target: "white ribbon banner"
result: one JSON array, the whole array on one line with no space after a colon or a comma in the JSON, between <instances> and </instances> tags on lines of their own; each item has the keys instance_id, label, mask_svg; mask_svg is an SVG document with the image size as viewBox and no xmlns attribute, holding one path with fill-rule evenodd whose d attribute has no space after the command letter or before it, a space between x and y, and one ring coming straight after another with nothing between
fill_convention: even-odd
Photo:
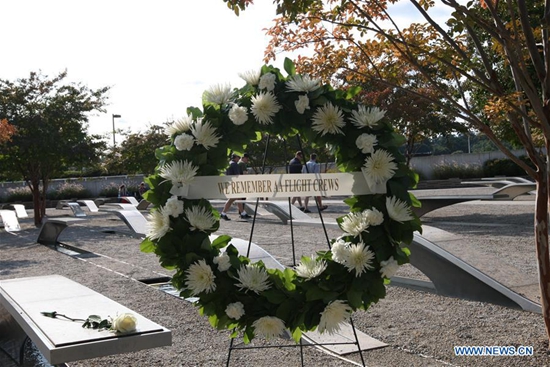
<instances>
[{"instance_id":1,"label":"white ribbon banner","mask_svg":"<svg viewBox=\"0 0 550 367\"><path fill-rule=\"evenodd\" d=\"M248 199L255 198L283 198L299 196L339 196L362 195L386 192L385 183L376 188L376 192L371 191L367 183L363 172L347 173L301 174L276 174L254 175L222 176L197 176L187 187L188 191L185 197L189 199L197 199L204 198L211 199L244 198Z\"/></svg>"}]
</instances>

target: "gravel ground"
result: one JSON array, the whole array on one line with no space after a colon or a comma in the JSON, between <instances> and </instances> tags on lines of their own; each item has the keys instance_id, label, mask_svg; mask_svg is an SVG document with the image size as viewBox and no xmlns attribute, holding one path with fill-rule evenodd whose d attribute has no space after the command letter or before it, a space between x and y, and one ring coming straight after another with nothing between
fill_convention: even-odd
<instances>
[{"instance_id":1,"label":"gravel ground","mask_svg":"<svg viewBox=\"0 0 550 367\"><path fill-rule=\"evenodd\" d=\"M140 253L139 240L120 233L128 228L113 214L91 213L89 221L68 227L59 238L62 242L97 255L72 257L35 243L38 233L30 219L20 220L23 230L13 235L0 230L0 280L41 275L60 274L99 292L171 330L173 338L172 346L69 363L70 366L224 366L228 358L229 332L214 330L190 303L146 285L138 280L170 275L169 271L160 267L156 255ZM390 286L386 297L367 311L354 313L353 318L356 328L389 345L384 348L363 352L366 366L546 366L550 364L547 340L541 315L501 307L495 305L439 296L435 294ZM428 213L422 218L426 225L446 231L454 240L444 241L442 247L466 260L499 281L534 301L539 302L533 234L533 205L531 196L512 202L473 202L454 205ZM260 245L285 265L292 265L292 236L296 245L296 259L328 247L322 229L307 227L291 227L270 216L262 216L254 226L252 241ZM257 349L234 350L231 355L230 366L300 366L300 348L263 348ZM454 355L453 346L533 346L534 356L465 357ZM331 356L312 347L304 349L304 366L348 366L360 363L359 353L346 355L347 361ZM245 239L250 237L251 221L222 222L219 232ZM346 213L346 206L337 201L328 201L329 209L323 213L324 218L331 219ZM408 264L400 269L399 275L426 278ZM25 366L48 366L28 351ZM253 346L290 345L289 341L281 340L267 344L259 339L254 339ZM69 215L68 210L48 209L48 216ZM0 366L12 367L12 363L0 353ZM327 230L328 238L334 238L339 234L336 230ZM234 209L229 215L236 218Z\"/></svg>"}]
</instances>

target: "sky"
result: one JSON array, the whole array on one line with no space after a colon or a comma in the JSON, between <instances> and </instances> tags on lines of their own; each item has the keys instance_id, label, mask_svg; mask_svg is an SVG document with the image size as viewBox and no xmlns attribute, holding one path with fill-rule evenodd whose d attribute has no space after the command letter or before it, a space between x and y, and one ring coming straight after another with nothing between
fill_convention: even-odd
<instances>
[{"instance_id":1,"label":"sky","mask_svg":"<svg viewBox=\"0 0 550 367\"><path fill-rule=\"evenodd\" d=\"M2 27L0 78L12 80L28 77L31 71L40 71L47 76L54 76L66 69L68 73L68 81L81 83L93 89L109 86L107 111L90 116L89 133L109 136L112 132L113 114L122 116L114 120L116 129L144 131L150 126L183 117L188 106L201 107L202 93L215 84L229 84L233 87L241 87L245 83L237 74L262 67L265 48L269 41L263 29L269 27L276 13L272 0L258 0L238 17L220 0L163 0L155 2L138 0L98 0L92 1L56 0L0 0L0 23ZM410 13L399 6L394 14L407 21ZM271 64L282 69L284 54Z\"/></svg>"}]
</instances>

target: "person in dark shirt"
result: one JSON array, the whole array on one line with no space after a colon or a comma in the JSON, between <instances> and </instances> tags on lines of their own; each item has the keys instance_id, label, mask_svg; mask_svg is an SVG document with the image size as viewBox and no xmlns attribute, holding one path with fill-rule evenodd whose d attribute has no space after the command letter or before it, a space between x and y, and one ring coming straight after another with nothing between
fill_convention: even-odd
<instances>
[{"instance_id":1,"label":"person in dark shirt","mask_svg":"<svg viewBox=\"0 0 550 367\"><path fill-rule=\"evenodd\" d=\"M303 157L303 153L301 151L297 151L295 154L294 158L290 160L288 167L288 172L292 174L297 173L302 173L302 165L301 161ZM293 197L291 200L291 204L294 204L297 200L299 207L299 209L303 211L304 209L302 202L301 197Z\"/></svg>"},{"instance_id":2,"label":"person in dark shirt","mask_svg":"<svg viewBox=\"0 0 550 367\"><path fill-rule=\"evenodd\" d=\"M234 153L231 156L230 164L226 171L226 175L239 175L245 173L241 171L241 166L239 166L239 162L241 158L239 155ZM231 220L227 215L227 213L230 209L232 205L237 199L233 198L227 200L221 213L221 218L227 221ZM251 217L244 211L244 203L237 203L239 214L241 219L247 219ZM246 159L248 160L248 156Z\"/></svg>"}]
</instances>

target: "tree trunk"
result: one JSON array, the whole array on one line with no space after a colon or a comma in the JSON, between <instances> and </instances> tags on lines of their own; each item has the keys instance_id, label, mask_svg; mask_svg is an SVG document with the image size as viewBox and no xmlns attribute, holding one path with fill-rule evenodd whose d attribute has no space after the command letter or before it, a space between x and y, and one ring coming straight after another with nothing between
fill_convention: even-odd
<instances>
[{"instance_id":1,"label":"tree trunk","mask_svg":"<svg viewBox=\"0 0 550 367\"><path fill-rule=\"evenodd\" d=\"M41 201L40 196L41 196L39 184L40 181L37 179L32 179L31 182L31 189L33 197L34 224L38 227L42 224L42 218Z\"/></svg>"},{"instance_id":2,"label":"tree trunk","mask_svg":"<svg viewBox=\"0 0 550 367\"><path fill-rule=\"evenodd\" d=\"M548 173L538 173L537 181L536 200L535 219L534 223L535 235L536 253L539 271L539 283L541 294L541 304L543 317L548 338L550 341L550 254L548 240L548 225L549 221L548 206L549 197L548 194Z\"/></svg>"}]
</instances>

